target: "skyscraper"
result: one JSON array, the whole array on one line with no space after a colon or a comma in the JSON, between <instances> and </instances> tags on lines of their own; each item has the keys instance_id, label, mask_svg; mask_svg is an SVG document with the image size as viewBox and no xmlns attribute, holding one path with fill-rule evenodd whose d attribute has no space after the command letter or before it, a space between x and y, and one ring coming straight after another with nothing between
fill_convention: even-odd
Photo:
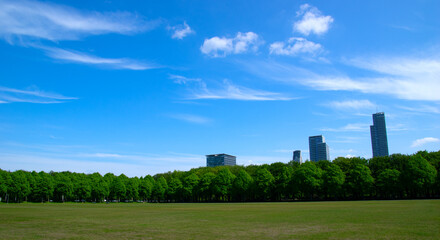
<instances>
[{"instance_id":1,"label":"skyscraper","mask_svg":"<svg viewBox=\"0 0 440 240\"><path fill-rule=\"evenodd\" d=\"M301 152L300 150L295 150L293 153L293 161L296 162L300 163L300 164L302 163L302 159Z\"/></svg>"},{"instance_id":2,"label":"skyscraper","mask_svg":"<svg viewBox=\"0 0 440 240\"><path fill-rule=\"evenodd\" d=\"M224 166L232 166L236 165L236 157L231 155L225 154L214 154L210 155L206 155L207 163L207 167Z\"/></svg>"},{"instance_id":3,"label":"skyscraper","mask_svg":"<svg viewBox=\"0 0 440 240\"><path fill-rule=\"evenodd\" d=\"M309 139L309 143L310 161L312 161L316 162L320 160L330 160L329 151L329 147L326 142L325 144L325 138L321 135L317 135L319 136L310 136Z\"/></svg>"},{"instance_id":4,"label":"skyscraper","mask_svg":"<svg viewBox=\"0 0 440 240\"><path fill-rule=\"evenodd\" d=\"M384 112L380 112L372 115L373 119L373 125L370 126L371 138L372 145L373 157L386 156L390 155L389 154L388 150L387 135L386 130L385 117Z\"/></svg>"}]
</instances>

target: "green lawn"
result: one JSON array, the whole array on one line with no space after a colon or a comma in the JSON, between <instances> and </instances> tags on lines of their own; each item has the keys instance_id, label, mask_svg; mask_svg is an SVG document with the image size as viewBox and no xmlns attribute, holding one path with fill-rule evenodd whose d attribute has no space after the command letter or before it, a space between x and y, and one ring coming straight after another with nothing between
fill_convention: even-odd
<instances>
[{"instance_id":1,"label":"green lawn","mask_svg":"<svg viewBox=\"0 0 440 240\"><path fill-rule=\"evenodd\" d=\"M169 204L123 203L115 204L63 203L39 204L35 203L15 204L0 204L0 239L22 239L26 238L37 239L59 238L78 239L107 239L111 238L134 239L330 239L440 239L440 200L413 200L411 201L379 201L321 202L263 203L231 203Z\"/></svg>"}]
</instances>

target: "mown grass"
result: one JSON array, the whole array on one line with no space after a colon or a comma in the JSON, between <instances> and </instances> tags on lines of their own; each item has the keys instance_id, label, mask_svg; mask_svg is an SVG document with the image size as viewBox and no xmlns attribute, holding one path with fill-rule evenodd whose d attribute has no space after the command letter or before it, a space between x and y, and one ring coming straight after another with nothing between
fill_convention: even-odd
<instances>
[{"instance_id":1,"label":"mown grass","mask_svg":"<svg viewBox=\"0 0 440 240\"><path fill-rule=\"evenodd\" d=\"M263 203L232 203L172 204L123 203L115 204L62 203L40 204L0 204L0 239L7 239L172 239L440 239L440 200L412 200L408 201L379 201L321 202Z\"/></svg>"}]
</instances>

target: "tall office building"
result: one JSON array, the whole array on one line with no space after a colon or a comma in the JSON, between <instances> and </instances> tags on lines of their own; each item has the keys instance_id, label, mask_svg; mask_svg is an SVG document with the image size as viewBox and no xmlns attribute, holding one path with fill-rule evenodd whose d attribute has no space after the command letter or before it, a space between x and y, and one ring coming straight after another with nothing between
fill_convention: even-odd
<instances>
[{"instance_id":1,"label":"tall office building","mask_svg":"<svg viewBox=\"0 0 440 240\"><path fill-rule=\"evenodd\" d=\"M300 163L300 164L302 163L302 159L301 152L300 150L295 150L293 153L293 161L296 162Z\"/></svg>"},{"instance_id":2,"label":"tall office building","mask_svg":"<svg viewBox=\"0 0 440 240\"><path fill-rule=\"evenodd\" d=\"M387 139L386 127L385 120L385 116L383 112L379 112L372 115L373 119L373 125L370 126L371 138L372 145L373 157L385 156L389 155Z\"/></svg>"},{"instance_id":3,"label":"tall office building","mask_svg":"<svg viewBox=\"0 0 440 240\"><path fill-rule=\"evenodd\" d=\"M207 165L207 167L226 166L232 166L236 165L236 157L231 155L225 154L214 154L210 155L206 155Z\"/></svg>"},{"instance_id":4,"label":"tall office building","mask_svg":"<svg viewBox=\"0 0 440 240\"><path fill-rule=\"evenodd\" d=\"M310 136L309 139L309 143L310 161L316 162L320 160L330 160L329 150L329 146L325 142L325 138L321 135L317 135L319 136Z\"/></svg>"}]
</instances>

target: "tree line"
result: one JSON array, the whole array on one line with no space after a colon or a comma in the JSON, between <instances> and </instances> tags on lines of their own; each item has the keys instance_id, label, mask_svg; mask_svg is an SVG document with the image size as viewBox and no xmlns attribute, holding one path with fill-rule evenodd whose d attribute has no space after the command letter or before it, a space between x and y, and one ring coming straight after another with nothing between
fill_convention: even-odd
<instances>
[{"instance_id":1,"label":"tree line","mask_svg":"<svg viewBox=\"0 0 440 240\"><path fill-rule=\"evenodd\" d=\"M241 166L201 167L186 171L176 171L158 174L151 176L129 178L123 174L117 176L109 172L103 176L98 173L88 174L67 172L31 172L20 170L12 172L0 170L0 197L2 202L42 202L53 201L57 202L74 201L102 202L119 201L178 202L286 201L305 200L334 200L379 199L436 198L440 198L440 151L436 152L422 151L412 155L394 154L390 156L367 159L357 157L349 158L339 157L332 161L307 162L300 164L292 161L288 163L277 162L272 164Z\"/></svg>"}]
</instances>

